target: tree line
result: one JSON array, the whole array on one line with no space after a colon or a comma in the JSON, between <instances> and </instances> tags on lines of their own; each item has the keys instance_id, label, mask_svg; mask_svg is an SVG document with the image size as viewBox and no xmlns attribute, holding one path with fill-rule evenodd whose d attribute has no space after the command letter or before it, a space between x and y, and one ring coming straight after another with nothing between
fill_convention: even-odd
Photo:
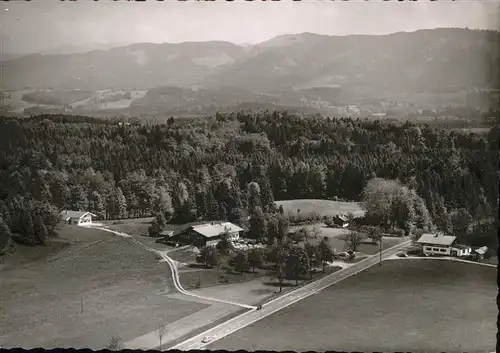
<instances>
[{"instance_id":1,"label":"tree line","mask_svg":"<svg viewBox=\"0 0 500 353\"><path fill-rule=\"evenodd\" d=\"M283 112L242 112L192 119L171 119L165 124L119 124L115 121L85 117L58 115L43 115L27 119L3 117L0 122L0 248L14 238L29 244L42 244L50 232L50 221L56 212L63 209L91 211L103 219L154 216L161 214L159 222L184 223L197 220L228 220L241 225L250 223L256 238L263 237L260 230L275 227L273 221L261 221L274 213L274 200L308 198L362 201L364 190L373 178L396 180L407 188L399 193L391 207L396 210L408 198L413 200L413 210L418 212L425 205L429 213L418 217L423 223L427 218L435 224L443 222L443 211L461 210L476 221L496 214L498 187L498 127L493 128L488 135L469 134L426 126L418 126L409 122L357 120L346 118L302 117ZM385 225L406 227L403 214L389 215L384 208Z\"/></svg>"}]
</instances>

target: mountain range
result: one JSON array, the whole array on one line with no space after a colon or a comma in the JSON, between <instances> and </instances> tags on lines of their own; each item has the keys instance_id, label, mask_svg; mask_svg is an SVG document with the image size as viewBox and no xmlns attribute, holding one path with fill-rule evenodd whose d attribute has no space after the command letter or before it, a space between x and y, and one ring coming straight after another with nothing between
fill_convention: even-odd
<instances>
[{"instance_id":1,"label":"mountain range","mask_svg":"<svg viewBox=\"0 0 500 353\"><path fill-rule=\"evenodd\" d=\"M363 35L331 36L308 33L279 36L259 44L242 46L222 41L154 44L147 43L108 48L81 53L47 55L35 54L4 61L2 83L5 90L19 90L27 88L62 90L152 90L132 105L136 107L174 105L181 106L187 102L201 101L200 105L232 105L245 102L326 107L353 104L379 104L382 100L415 104L469 104L471 95L484 95L473 104L486 107L495 99L488 95L499 90L500 32L449 28L396 33L388 35ZM184 103L171 97L185 97Z\"/></svg>"}]
</instances>

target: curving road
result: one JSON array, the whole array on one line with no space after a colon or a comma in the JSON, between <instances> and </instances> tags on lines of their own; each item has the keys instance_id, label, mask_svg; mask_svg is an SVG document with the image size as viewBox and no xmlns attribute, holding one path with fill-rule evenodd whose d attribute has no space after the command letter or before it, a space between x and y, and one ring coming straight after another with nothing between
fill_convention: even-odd
<instances>
[{"instance_id":1,"label":"curving road","mask_svg":"<svg viewBox=\"0 0 500 353\"><path fill-rule=\"evenodd\" d=\"M334 284L369 268L379 263L379 252L347 268L338 271L281 296L263 305L261 310L254 310L246 312L228 321L195 336L171 348L181 350L200 349L212 343L270 315ZM395 254L402 248L408 245L412 241L408 240L389 249L382 251L382 260ZM201 342L204 337L211 337L210 342L205 343Z\"/></svg>"},{"instance_id":2,"label":"curving road","mask_svg":"<svg viewBox=\"0 0 500 353\"><path fill-rule=\"evenodd\" d=\"M163 252L149 247L137 240L132 236L125 233L102 227L89 225L85 227L90 227L104 231L110 232L116 235L130 239L131 241L149 251L158 254L169 266L174 285L176 290L182 294L201 299L226 304L237 306L244 308L251 309L256 309L256 307L249 305L215 298L207 297L192 293L183 288L180 282L178 270L174 260L170 258L167 254L167 252Z\"/></svg>"}]
</instances>

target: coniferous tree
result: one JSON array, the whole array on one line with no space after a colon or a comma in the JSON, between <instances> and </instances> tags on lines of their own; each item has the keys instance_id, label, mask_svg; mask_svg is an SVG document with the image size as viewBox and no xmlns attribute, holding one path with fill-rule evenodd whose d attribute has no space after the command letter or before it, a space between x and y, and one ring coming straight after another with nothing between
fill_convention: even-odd
<instances>
[{"instance_id":1,"label":"coniferous tree","mask_svg":"<svg viewBox=\"0 0 500 353\"><path fill-rule=\"evenodd\" d=\"M116 190L116 195L117 215L119 219L127 217L127 210L128 208L126 199L120 187L119 186Z\"/></svg>"},{"instance_id":2,"label":"coniferous tree","mask_svg":"<svg viewBox=\"0 0 500 353\"><path fill-rule=\"evenodd\" d=\"M11 242L12 235L8 226L2 217L0 215L0 255L2 255L4 250L8 247Z\"/></svg>"},{"instance_id":3,"label":"coniferous tree","mask_svg":"<svg viewBox=\"0 0 500 353\"><path fill-rule=\"evenodd\" d=\"M436 212L435 222L438 230L442 231L446 234L452 234L452 225L451 218L446 208L443 197L439 196L436 200L435 208Z\"/></svg>"},{"instance_id":4,"label":"coniferous tree","mask_svg":"<svg viewBox=\"0 0 500 353\"><path fill-rule=\"evenodd\" d=\"M105 218L105 206L103 200L101 196L97 191L93 191L90 198L89 203L89 210L97 215L99 219L101 219Z\"/></svg>"},{"instance_id":5,"label":"coniferous tree","mask_svg":"<svg viewBox=\"0 0 500 353\"><path fill-rule=\"evenodd\" d=\"M249 222L249 236L257 241L261 242L265 239L266 235L266 225L264 215L261 208L258 205L250 217Z\"/></svg>"},{"instance_id":6,"label":"coniferous tree","mask_svg":"<svg viewBox=\"0 0 500 353\"><path fill-rule=\"evenodd\" d=\"M72 196L71 203L71 208L76 211L86 211L88 208L89 204L88 199L86 193L80 185L75 185L77 186L74 186L71 192L71 198Z\"/></svg>"},{"instance_id":7,"label":"coniferous tree","mask_svg":"<svg viewBox=\"0 0 500 353\"><path fill-rule=\"evenodd\" d=\"M453 230L454 235L456 236L459 242L466 237L468 230L472 220L470 213L464 208L454 210L450 213Z\"/></svg>"}]
</instances>

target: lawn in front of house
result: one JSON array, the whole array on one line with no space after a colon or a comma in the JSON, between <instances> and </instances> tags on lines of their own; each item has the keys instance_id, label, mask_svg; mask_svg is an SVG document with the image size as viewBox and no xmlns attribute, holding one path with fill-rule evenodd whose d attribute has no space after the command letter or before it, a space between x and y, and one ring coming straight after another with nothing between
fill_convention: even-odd
<instances>
[{"instance_id":1,"label":"lawn in front of house","mask_svg":"<svg viewBox=\"0 0 500 353\"><path fill-rule=\"evenodd\" d=\"M433 260L385 261L382 267L375 266L336 284L209 345L207 349L246 350L264 350L323 351L327 350L346 351L407 351L418 352L435 351L458 352L470 351L477 352L492 352L495 346L497 312L495 299L498 291L496 283L496 268L467 263Z\"/></svg>"},{"instance_id":2,"label":"lawn in front of house","mask_svg":"<svg viewBox=\"0 0 500 353\"><path fill-rule=\"evenodd\" d=\"M345 242L342 237L350 231L343 229L336 229L340 231L338 235L332 236L328 236L328 230L331 230L333 228L322 228L322 234L316 238L313 237L308 240L309 243L317 245L322 241L324 237L327 237L330 246L332 250L336 250L336 252L341 252L346 250ZM372 255L378 253L380 250L380 244L374 244L369 238L365 238L362 243L357 247L356 252L368 255ZM407 240L407 238L403 237L384 237L382 243L382 250L385 250ZM305 242L301 242L302 244Z\"/></svg>"},{"instance_id":3,"label":"lawn in front of house","mask_svg":"<svg viewBox=\"0 0 500 353\"><path fill-rule=\"evenodd\" d=\"M195 264L196 262L196 257L198 253L193 251L194 247L188 247L190 248L179 249L175 249L171 250L168 254L169 257L183 264Z\"/></svg>"},{"instance_id":4,"label":"lawn in front of house","mask_svg":"<svg viewBox=\"0 0 500 353\"><path fill-rule=\"evenodd\" d=\"M153 331L162 323L170 323L204 308L205 304L169 298L164 295L173 289L167 264L158 262L154 254L135 244L129 239L96 229L65 225L60 230L60 238L50 241L46 247L30 248L18 246L16 253L9 255L0 270L0 347L46 348L67 347L101 349L107 345L112 336L119 336L124 342ZM38 249L43 256L34 256Z\"/></svg>"},{"instance_id":5,"label":"lawn in front of house","mask_svg":"<svg viewBox=\"0 0 500 353\"><path fill-rule=\"evenodd\" d=\"M222 267L206 268L202 265L195 265L191 267L188 266L179 271L180 282L185 289L194 289L219 285L245 282L264 277L267 275L267 271L256 269L255 273L251 271L237 272L226 267Z\"/></svg>"}]
</instances>

